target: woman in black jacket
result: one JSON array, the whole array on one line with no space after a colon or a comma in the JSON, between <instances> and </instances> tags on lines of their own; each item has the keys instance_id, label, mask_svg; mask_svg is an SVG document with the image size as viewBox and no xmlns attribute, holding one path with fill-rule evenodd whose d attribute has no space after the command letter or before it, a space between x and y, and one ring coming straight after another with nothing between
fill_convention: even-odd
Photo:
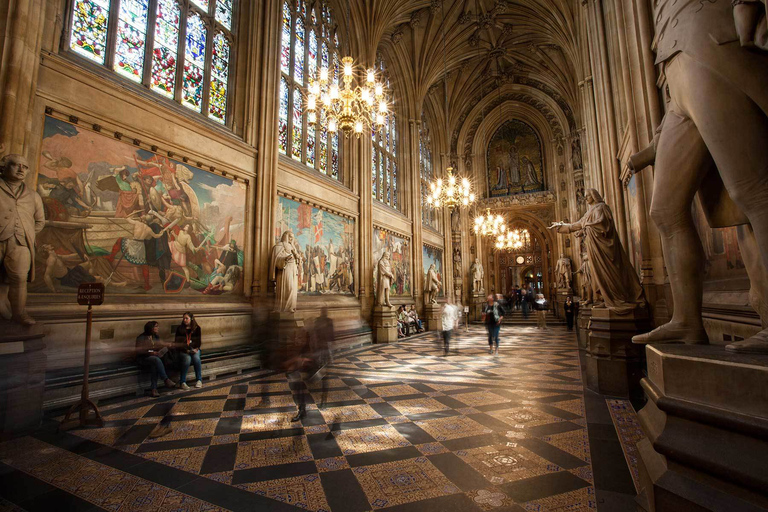
<instances>
[{"instance_id":1,"label":"woman in black jacket","mask_svg":"<svg viewBox=\"0 0 768 512\"><path fill-rule=\"evenodd\" d=\"M136 343L135 347L137 362L142 369L150 372L151 380L151 386L150 395L153 397L160 397L157 389L158 377L163 379L167 388L175 387L176 385L173 381L169 379L166 372L164 359L166 359L168 350L167 345L160 340L159 333L159 324L155 321L150 321L145 324L143 333L136 338Z\"/></svg>"},{"instance_id":2,"label":"woman in black jacket","mask_svg":"<svg viewBox=\"0 0 768 512\"><path fill-rule=\"evenodd\" d=\"M176 330L175 341L176 350L179 352L180 370L181 370L178 387L188 391L189 387L186 383L187 373L191 363L193 365L196 377L195 388L202 388L201 345L201 330L194 317L191 312L185 312L183 316L182 322Z\"/></svg>"}]
</instances>

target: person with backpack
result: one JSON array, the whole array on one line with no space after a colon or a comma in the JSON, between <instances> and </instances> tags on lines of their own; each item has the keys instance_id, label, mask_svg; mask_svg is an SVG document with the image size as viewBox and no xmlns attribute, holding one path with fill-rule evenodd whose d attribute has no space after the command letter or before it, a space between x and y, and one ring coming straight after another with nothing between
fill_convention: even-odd
<instances>
[{"instance_id":1,"label":"person with backpack","mask_svg":"<svg viewBox=\"0 0 768 512\"><path fill-rule=\"evenodd\" d=\"M505 312L502 306L495 300L493 295L488 295L487 299L487 303L483 311L483 318L488 333L489 353L494 354L498 355L499 347L499 338L500 326L504 316Z\"/></svg>"}]
</instances>

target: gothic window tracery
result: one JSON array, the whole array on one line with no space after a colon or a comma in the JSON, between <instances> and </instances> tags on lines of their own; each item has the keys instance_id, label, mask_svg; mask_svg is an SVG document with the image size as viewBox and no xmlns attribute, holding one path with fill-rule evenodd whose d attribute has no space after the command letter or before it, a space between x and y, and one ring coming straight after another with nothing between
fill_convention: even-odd
<instances>
[{"instance_id":1,"label":"gothic window tracery","mask_svg":"<svg viewBox=\"0 0 768 512\"><path fill-rule=\"evenodd\" d=\"M421 187L420 191L422 208L422 221L423 225L428 226L434 229L438 230L438 221L435 209L431 207L427 201L427 197L430 192L429 186L433 179L434 175L432 156L432 148L429 129L427 122L422 115L422 121L419 133L419 164Z\"/></svg>"},{"instance_id":2,"label":"gothic window tracery","mask_svg":"<svg viewBox=\"0 0 768 512\"><path fill-rule=\"evenodd\" d=\"M396 115L391 111L387 117L386 123L383 127L372 133L372 166L371 170L372 184L372 197L377 200L396 209L400 209L399 192L399 176L397 158L398 135L396 128ZM377 73L381 75L386 89L391 90L388 76L386 72L383 60L379 57L376 65Z\"/></svg>"},{"instance_id":3,"label":"gothic window tracery","mask_svg":"<svg viewBox=\"0 0 768 512\"><path fill-rule=\"evenodd\" d=\"M120 76L203 115L220 124L227 124L232 59L234 42L233 25L235 13L234 0L191 0L187 3L176 0L74 0L70 21L69 50L92 62L110 69Z\"/></svg>"}]
</instances>

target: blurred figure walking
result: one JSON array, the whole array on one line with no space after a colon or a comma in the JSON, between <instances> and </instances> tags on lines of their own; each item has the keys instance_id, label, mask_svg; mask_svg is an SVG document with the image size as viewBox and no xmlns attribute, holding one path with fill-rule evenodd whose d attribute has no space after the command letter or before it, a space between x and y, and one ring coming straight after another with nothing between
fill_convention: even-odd
<instances>
[{"instance_id":1,"label":"blurred figure walking","mask_svg":"<svg viewBox=\"0 0 768 512\"><path fill-rule=\"evenodd\" d=\"M452 297L449 296L446 301L441 313L442 332L444 348L444 355L447 356L450 349L450 342L453 329L457 326L458 320L458 308L454 305ZM458 350L454 348L454 353L458 353Z\"/></svg>"},{"instance_id":2,"label":"blurred figure walking","mask_svg":"<svg viewBox=\"0 0 768 512\"><path fill-rule=\"evenodd\" d=\"M498 354L499 346L499 336L500 326L504 316L505 312L499 303L495 301L493 295L487 295L487 303L483 311L483 319L488 333L489 353L492 354Z\"/></svg>"}]
</instances>

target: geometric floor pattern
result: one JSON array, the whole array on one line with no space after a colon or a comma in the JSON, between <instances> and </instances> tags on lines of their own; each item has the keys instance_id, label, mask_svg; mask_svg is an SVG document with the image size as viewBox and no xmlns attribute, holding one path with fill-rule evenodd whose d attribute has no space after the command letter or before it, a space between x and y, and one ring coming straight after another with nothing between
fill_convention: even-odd
<instances>
[{"instance_id":1,"label":"geometric floor pattern","mask_svg":"<svg viewBox=\"0 0 768 512\"><path fill-rule=\"evenodd\" d=\"M290 422L296 411L295 395L303 383L288 380L285 375L257 372L209 382L202 390L165 392L160 399L132 399L102 408L105 428L75 430L65 434L43 432L0 444L0 506L15 510L207 510L418 511L584 511L596 509L578 353L574 336L558 326L542 331L529 327L503 327L500 355L489 355L483 327L457 330L453 344L457 352L446 357L432 335L385 345L371 345L336 354L330 373L324 405L319 389L309 389L307 416L300 422ZM160 421L170 422L174 432L154 441L147 436Z\"/></svg>"}]
</instances>

